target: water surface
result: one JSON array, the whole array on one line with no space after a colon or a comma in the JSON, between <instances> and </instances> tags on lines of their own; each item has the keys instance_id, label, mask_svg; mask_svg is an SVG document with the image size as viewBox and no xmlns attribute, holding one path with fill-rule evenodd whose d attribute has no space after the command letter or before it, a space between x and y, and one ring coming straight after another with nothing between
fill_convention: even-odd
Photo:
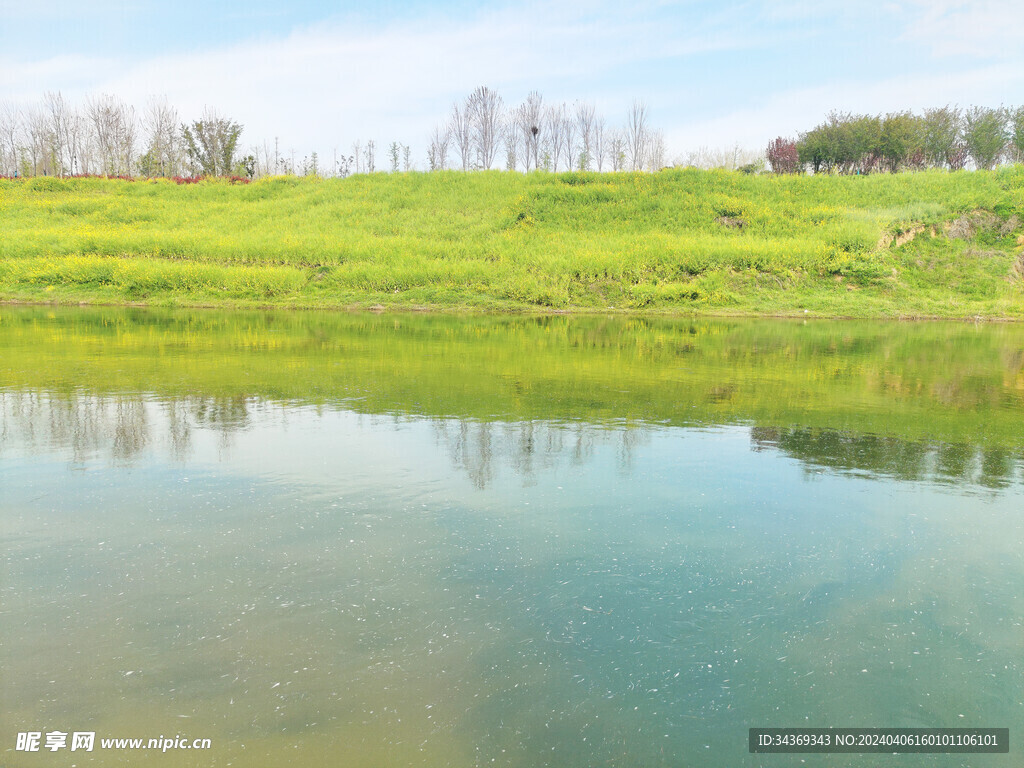
<instances>
[{"instance_id":1,"label":"water surface","mask_svg":"<svg viewBox=\"0 0 1024 768\"><path fill-rule=\"evenodd\" d=\"M748 755L747 729L754 726L1010 726L1024 720L1024 329L1008 325L646 320L615 318L476 318L5 308L0 309L0 655L0 754L4 765L483 766L873 766L896 757ZM209 752L16 752L17 731L95 731L98 737L210 737ZM901 766L1018 765L1016 747L1009 756L906 755Z\"/></svg>"}]
</instances>

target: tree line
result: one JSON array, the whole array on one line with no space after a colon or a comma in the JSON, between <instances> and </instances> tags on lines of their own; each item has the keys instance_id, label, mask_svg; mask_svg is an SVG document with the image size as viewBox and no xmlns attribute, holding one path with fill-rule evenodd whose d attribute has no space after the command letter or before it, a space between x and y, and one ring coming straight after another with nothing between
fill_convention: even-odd
<instances>
[{"instance_id":1,"label":"tree line","mask_svg":"<svg viewBox=\"0 0 1024 768\"><path fill-rule=\"evenodd\" d=\"M164 99L151 99L141 112L113 95L88 97L81 106L72 105L59 93L49 93L35 107L0 106L0 176L67 176L86 175L164 177L295 175L343 176L387 170L379 167L375 140L356 140L348 153L335 151L329 163L314 152L297 160L294 151L282 152L279 139L251 147L244 155L240 143L243 126L208 109L200 119L184 123L177 110ZM466 171L500 167L510 170L658 170L666 165L664 133L651 127L647 105L635 100L622 126L611 127L592 103L546 103L540 94L532 91L521 105L506 108L500 94L482 85L451 108L448 120L435 128L427 144L426 168L430 170L459 169ZM395 141L384 150L392 171L410 171L413 166L410 145Z\"/></svg>"},{"instance_id":2,"label":"tree line","mask_svg":"<svg viewBox=\"0 0 1024 768\"><path fill-rule=\"evenodd\" d=\"M209 110L200 119L187 123L181 122L177 110L164 100L152 99L140 115L132 106L113 96L103 95L88 98L80 108L73 107L60 93L46 93L41 104L29 109L18 109L8 105L0 110L0 176L63 176L86 175L150 177L254 175L255 157L239 155L240 124Z\"/></svg>"},{"instance_id":3,"label":"tree line","mask_svg":"<svg viewBox=\"0 0 1024 768\"><path fill-rule=\"evenodd\" d=\"M990 170L1000 163L1024 162L1024 107L1002 108L944 106L925 110L919 115L907 110L879 116L833 112L821 124L795 138L778 137L768 144L766 156L769 165L775 173L794 173L808 171L816 173L862 174L934 168L956 171L970 166L979 169Z\"/></svg>"},{"instance_id":4,"label":"tree line","mask_svg":"<svg viewBox=\"0 0 1024 768\"><path fill-rule=\"evenodd\" d=\"M339 176L383 170L408 171L414 168L410 146L394 140L383 152L386 167L379 167L375 140L355 141L348 153L335 151L328 162L313 152L297 161L294 151L282 152L279 140L241 149L242 125L209 109L198 119L187 123L165 99L151 99L141 111L111 95L91 96L76 108L59 93L50 92L33 108L0 107L0 176L75 175L166 177L297 175ZM943 107L916 114L908 111L871 115L831 112L820 125L793 138L776 137L761 154L735 148L721 153L703 149L676 163L698 167L721 167L759 173L766 165L777 174L802 172L856 174L937 168L956 170L968 167L990 169L1001 162L1024 162L1024 108ZM519 104L507 106L497 92L483 85L452 105L446 120L435 126L426 144L426 169L467 171L497 168L519 171L656 171L668 165L663 132L651 127L648 107L634 100L621 125L610 125L591 102L548 102L534 90Z\"/></svg>"},{"instance_id":5,"label":"tree line","mask_svg":"<svg viewBox=\"0 0 1024 768\"><path fill-rule=\"evenodd\" d=\"M577 101L572 105L561 103L546 103L539 92L532 91L521 104L507 107L497 92L481 85L461 102L453 103L446 122L435 127L429 141L427 153L428 167L432 170L454 167L462 170L489 169L499 165L508 170L578 170L582 171L659 170L666 166L666 150L663 132L650 127L648 107L642 101L634 101L622 126L611 127L592 103Z\"/></svg>"}]
</instances>

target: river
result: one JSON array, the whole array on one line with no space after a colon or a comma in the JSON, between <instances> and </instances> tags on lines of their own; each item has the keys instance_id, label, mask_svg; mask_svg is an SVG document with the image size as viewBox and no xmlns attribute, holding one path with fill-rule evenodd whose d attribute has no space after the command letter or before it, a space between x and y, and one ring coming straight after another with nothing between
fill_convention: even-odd
<instances>
[{"instance_id":1,"label":"river","mask_svg":"<svg viewBox=\"0 0 1024 768\"><path fill-rule=\"evenodd\" d=\"M237 312L124 309L0 307L0 756L3 765L280 766L869 766L897 759L870 755L754 755L746 749L750 727L1008 727L1013 740L1024 714L1024 328L1015 325ZM101 738L210 739L206 750L103 748ZM902 755L900 766L976 766L977 755ZM47 733L96 733L95 750L46 749ZM23 733L40 733L42 755L16 748ZM985 756L985 766L1019 765L1012 754Z\"/></svg>"}]
</instances>

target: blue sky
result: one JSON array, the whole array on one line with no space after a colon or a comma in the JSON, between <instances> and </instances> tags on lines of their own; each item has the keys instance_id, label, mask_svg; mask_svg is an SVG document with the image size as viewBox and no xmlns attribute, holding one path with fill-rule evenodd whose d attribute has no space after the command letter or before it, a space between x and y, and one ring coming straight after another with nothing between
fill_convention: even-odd
<instances>
[{"instance_id":1,"label":"blue sky","mask_svg":"<svg viewBox=\"0 0 1024 768\"><path fill-rule=\"evenodd\" d=\"M671 159L701 147L762 146L772 138L812 127L833 109L874 113L952 104L1024 105L1024 4L1014 0L770 1L730 2L589 2L521 0L517 2L320 2L313 0L231 2L87 0L0 0L0 102L30 107L47 91L60 91L74 103L101 92L118 95L141 110L150 96L165 96L189 120L209 106L245 125L242 143L274 142L301 155L315 149L324 157L372 137L381 149L395 139L413 146L413 160L423 165L423 147L434 124L444 119L452 102L482 84L495 89L512 105L536 89L549 101L592 100L611 125L620 124L634 98L647 103L654 126L664 130Z\"/></svg>"}]
</instances>

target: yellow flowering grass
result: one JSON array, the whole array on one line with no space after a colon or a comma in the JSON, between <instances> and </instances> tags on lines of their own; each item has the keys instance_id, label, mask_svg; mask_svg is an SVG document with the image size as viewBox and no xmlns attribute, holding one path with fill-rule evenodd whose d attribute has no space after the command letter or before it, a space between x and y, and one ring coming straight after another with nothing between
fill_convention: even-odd
<instances>
[{"instance_id":1,"label":"yellow flowering grass","mask_svg":"<svg viewBox=\"0 0 1024 768\"><path fill-rule=\"evenodd\" d=\"M786 177L689 170L642 174L457 172L360 175L344 179L273 177L242 186L216 181L180 186L172 182L37 178L0 181L0 296L7 299L312 307L364 306L605 311L611 308L661 312L808 313L851 316L944 315L1024 316L1021 281L1013 278L1024 210L1024 167L977 173L934 172L858 177ZM985 211L985 225L960 238L947 235L949 223ZM892 237L910 232L916 236L906 244Z\"/></svg>"}]
</instances>

